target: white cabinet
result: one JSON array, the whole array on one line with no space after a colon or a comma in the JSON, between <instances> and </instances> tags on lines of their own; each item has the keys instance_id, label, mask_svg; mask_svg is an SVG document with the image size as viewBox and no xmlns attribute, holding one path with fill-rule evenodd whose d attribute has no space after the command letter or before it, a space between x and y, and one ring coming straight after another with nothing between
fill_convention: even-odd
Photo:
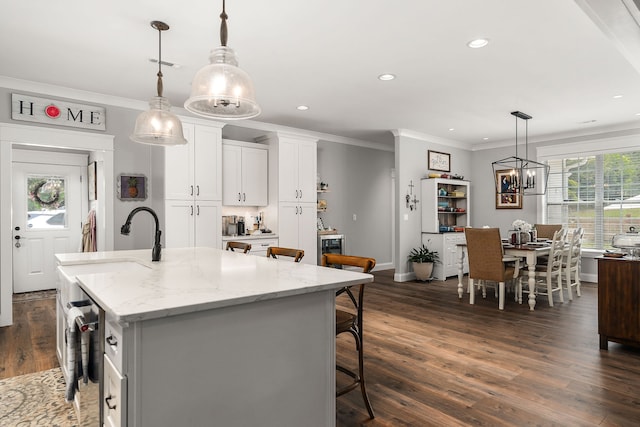
<instances>
[{"instance_id":1,"label":"white cabinet","mask_svg":"<svg viewBox=\"0 0 640 427\"><path fill-rule=\"evenodd\" d=\"M184 133L188 143L184 145L164 147L158 166L164 170L164 178L160 181L153 181L159 187L158 192L164 200L161 205L164 215L164 226L163 230L164 246L169 248L199 246L212 247L219 247L221 240L222 161L222 139L220 127L183 122Z\"/></svg>"},{"instance_id":2,"label":"white cabinet","mask_svg":"<svg viewBox=\"0 0 640 427\"><path fill-rule=\"evenodd\" d=\"M166 225L165 242L165 247L170 248L191 247L195 246L206 247L220 247L221 237L221 205L219 201L196 200L165 200L165 221Z\"/></svg>"},{"instance_id":3,"label":"white cabinet","mask_svg":"<svg viewBox=\"0 0 640 427\"><path fill-rule=\"evenodd\" d=\"M280 225L279 234L279 244L284 247L304 249L304 255L302 262L315 265L317 261L317 210L316 205L307 204L281 203L279 209L279 221ZM313 230L313 234L308 232L309 228Z\"/></svg>"},{"instance_id":4,"label":"white cabinet","mask_svg":"<svg viewBox=\"0 0 640 427\"><path fill-rule=\"evenodd\" d=\"M127 386L126 379L111 362L106 353L103 360L104 364L103 391L104 389L103 411L104 421L103 425L109 427L127 426Z\"/></svg>"},{"instance_id":5,"label":"white cabinet","mask_svg":"<svg viewBox=\"0 0 640 427\"><path fill-rule=\"evenodd\" d=\"M221 168L221 128L184 123L183 128L188 144L177 146L165 146L164 183L164 198L175 200L195 198L206 200L221 200L221 183L222 179Z\"/></svg>"},{"instance_id":6,"label":"white cabinet","mask_svg":"<svg viewBox=\"0 0 640 427\"><path fill-rule=\"evenodd\" d=\"M315 265L317 261L317 196L316 187L317 165L317 139L295 134L277 132L264 138L264 142L268 143L270 150L269 163L270 195L278 200L277 208L271 205L266 211L267 217L277 217L277 229L273 230L279 235L279 246L300 249L304 250L305 254L301 262L308 264Z\"/></svg>"},{"instance_id":7,"label":"white cabinet","mask_svg":"<svg viewBox=\"0 0 640 427\"><path fill-rule=\"evenodd\" d=\"M457 256L457 245L466 243L465 233L422 233L422 243L427 246L430 250L434 250L438 252L439 259L439 263L434 264L433 278L439 280L445 280L449 277L458 275L458 264L459 260ZM465 257L465 262L463 271L468 274L468 264Z\"/></svg>"},{"instance_id":8,"label":"white cabinet","mask_svg":"<svg viewBox=\"0 0 640 427\"><path fill-rule=\"evenodd\" d=\"M268 148L257 148L240 145L224 141L222 147L222 200L224 206L266 206L268 202Z\"/></svg>"},{"instance_id":9,"label":"white cabinet","mask_svg":"<svg viewBox=\"0 0 640 427\"><path fill-rule=\"evenodd\" d=\"M316 142L302 142L298 140L290 140L282 138L280 142L279 151L279 202L310 202L315 204L317 202L316 185L317 155L317 146Z\"/></svg>"}]
</instances>

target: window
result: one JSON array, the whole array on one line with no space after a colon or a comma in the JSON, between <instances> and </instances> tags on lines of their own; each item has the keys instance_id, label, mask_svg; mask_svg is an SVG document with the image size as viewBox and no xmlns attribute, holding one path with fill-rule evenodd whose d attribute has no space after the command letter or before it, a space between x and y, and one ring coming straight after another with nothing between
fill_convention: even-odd
<instances>
[{"instance_id":1,"label":"window","mask_svg":"<svg viewBox=\"0 0 640 427\"><path fill-rule=\"evenodd\" d=\"M66 227L65 214L65 181L63 177L47 176L28 176L27 181L27 227L32 230L39 229L57 229Z\"/></svg>"},{"instance_id":2,"label":"window","mask_svg":"<svg viewBox=\"0 0 640 427\"><path fill-rule=\"evenodd\" d=\"M570 228L581 227L585 230L583 248L603 249L610 248L613 235L628 231L631 226L640 227L640 151L627 151L547 159L550 169L545 207L546 223L561 223Z\"/></svg>"}]
</instances>

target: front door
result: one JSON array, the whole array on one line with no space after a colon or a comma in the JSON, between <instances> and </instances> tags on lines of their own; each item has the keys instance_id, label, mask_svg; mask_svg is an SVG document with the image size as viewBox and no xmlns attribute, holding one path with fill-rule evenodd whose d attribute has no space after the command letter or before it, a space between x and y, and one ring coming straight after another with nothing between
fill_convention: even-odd
<instances>
[{"instance_id":1,"label":"front door","mask_svg":"<svg viewBox=\"0 0 640 427\"><path fill-rule=\"evenodd\" d=\"M13 293L19 293L56 288L55 253L76 252L80 250L82 227L81 208L82 187L81 181L86 169L79 166L13 162L12 208L13 230Z\"/></svg>"}]
</instances>

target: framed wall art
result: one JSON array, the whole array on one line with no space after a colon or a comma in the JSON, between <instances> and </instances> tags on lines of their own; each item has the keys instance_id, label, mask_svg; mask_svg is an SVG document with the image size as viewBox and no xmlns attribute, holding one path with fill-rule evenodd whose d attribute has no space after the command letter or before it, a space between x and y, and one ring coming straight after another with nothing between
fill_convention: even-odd
<instances>
[{"instance_id":1,"label":"framed wall art","mask_svg":"<svg viewBox=\"0 0 640 427\"><path fill-rule=\"evenodd\" d=\"M500 183L500 190L496 189L495 199L496 209L522 209L522 195L519 190L515 187L515 183L518 178L517 176L517 172L514 174L513 170L508 169L506 170L496 170L496 181L494 182Z\"/></svg>"},{"instance_id":2,"label":"framed wall art","mask_svg":"<svg viewBox=\"0 0 640 427\"><path fill-rule=\"evenodd\" d=\"M118 176L117 187L117 192L120 200L129 201L139 201L146 200L147 196L147 179L145 175L137 174L122 174Z\"/></svg>"},{"instance_id":3,"label":"framed wall art","mask_svg":"<svg viewBox=\"0 0 640 427\"><path fill-rule=\"evenodd\" d=\"M431 170L450 172L450 154L436 151L428 150L428 169Z\"/></svg>"}]
</instances>

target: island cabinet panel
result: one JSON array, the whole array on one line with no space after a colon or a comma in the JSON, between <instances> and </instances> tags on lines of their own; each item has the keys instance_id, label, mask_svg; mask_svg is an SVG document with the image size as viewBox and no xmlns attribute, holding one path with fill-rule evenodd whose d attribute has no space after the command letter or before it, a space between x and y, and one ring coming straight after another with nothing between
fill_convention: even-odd
<instances>
[{"instance_id":1,"label":"island cabinet panel","mask_svg":"<svg viewBox=\"0 0 640 427\"><path fill-rule=\"evenodd\" d=\"M625 344L640 345L640 261L636 260L598 258L598 331L600 335L600 349L608 349L608 340Z\"/></svg>"},{"instance_id":2,"label":"island cabinet panel","mask_svg":"<svg viewBox=\"0 0 640 427\"><path fill-rule=\"evenodd\" d=\"M330 290L284 298L133 323L123 329L125 358L131 362L121 375L128 378L128 390L120 392L128 397L128 426L218 425L223 426L335 426L335 290Z\"/></svg>"}]
</instances>

